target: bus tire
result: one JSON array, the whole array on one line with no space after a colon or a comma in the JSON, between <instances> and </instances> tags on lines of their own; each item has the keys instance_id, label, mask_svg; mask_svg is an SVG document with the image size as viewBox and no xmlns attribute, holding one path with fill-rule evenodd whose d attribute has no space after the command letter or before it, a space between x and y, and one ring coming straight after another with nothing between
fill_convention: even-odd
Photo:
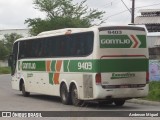
<instances>
[{"instance_id":1,"label":"bus tire","mask_svg":"<svg viewBox=\"0 0 160 120\"><path fill-rule=\"evenodd\" d=\"M113 101L98 101L98 104L101 105L108 105L113 103Z\"/></svg>"},{"instance_id":2,"label":"bus tire","mask_svg":"<svg viewBox=\"0 0 160 120\"><path fill-rule=\"evenodd\" d=\"M22 90L22 94L24 97L28 97L30 94L30 92L26 92L25 87L25 85L23 81L21 85Z\"/></svg>"},{"instance_id":3,"label":"bus tire","mask_svg":"<svg viewBox=\"0 0 160 120\"><path fill-rule=\"evenodd\" d=\"M115 100L114 103L116 106L123 106L125 102L125 100L121 99L123 100Z\"/></svg>"},{"instance_id":4,"label":"bus tire","mask_svg":"<svg viewBox=\"0 0 160 120\"><path fill-rule=\"evenodd\" d=\"M65 83L62 83L61 87L60 88L60 95L62 103L66 105L70 104L70 95L68 91L67 92L67 87Z\"/></svg>"},{"instance_id":5,"label":"bus tire","mask_svg":"<svg viewBox=\"0 0 160 120\"><path fill-rule=\"evenodd\" d=\"M71 98L72 104L76 106L80 106L83 102L83 101L78 99L78 93L77 88L75 84L73 84L71 90Z\"/></svg>"}]
</instances>

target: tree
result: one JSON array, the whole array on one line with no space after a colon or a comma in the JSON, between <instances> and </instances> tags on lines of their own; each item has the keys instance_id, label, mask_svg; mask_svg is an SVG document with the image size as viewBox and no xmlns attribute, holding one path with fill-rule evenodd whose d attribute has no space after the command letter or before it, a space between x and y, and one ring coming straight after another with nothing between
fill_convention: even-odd
<instances>
[{"instance_id":1,"label":"tree","mask_svg":"<svg viewBox=\"0 0 160 120\"><path fill-rule=\"evenodd\" d=\"M14 41L24 36L21 35L16 33L12 33L10 34L5 34L3 39L1 40L0 41L0 52L1 50L0 55L0 59L4 60L4 59L8 58L6 57L9 56L10 52L11 53Z\"/></svg>"},{"instance_id":2,"label":"tree","mask_svg":"<svg viewBox=\"0 0 160 120\"><path fill-rule=\"evenodd\" d=\"M7 58L8 50L2 41L0 41L0 60L5 60Z\"/></svg>"},{"instance_id":3,"label":"tree","mask_svg":"<svg viewBox=\"0 0 160 120\"><path fill-rule=\"evenodd\" d=\"M28 24L28 27L31 27L30 33L33 35L37 35L39 33L43 31L59 29L63 28L74 27L89 27L95 25L94 22L98 20L100 22L97 24L101 24L104 12L103 11L99 11L96 9L89 9L87 5L85 5L86 1L87 0L85 0L80 3L73 4L73 0L34 0L34 2L35 8L41 11L46 13L46 17L45 19L37 18L33 19L29 19L25 20L25 23Z\"/></svg>"},{"instance_id":4,"label":"tree","mask_svg":"<svg viewBox=\"0 0 160 120\"><path fill-rule=\"evenodd\" d=\"M9 53L11 53L14 41L18 39L23 37L21 34L13 33L9 34L5 34L4 36L4 39L3 40L5 45L8 49Z\"/></svg>"}]
</instances>

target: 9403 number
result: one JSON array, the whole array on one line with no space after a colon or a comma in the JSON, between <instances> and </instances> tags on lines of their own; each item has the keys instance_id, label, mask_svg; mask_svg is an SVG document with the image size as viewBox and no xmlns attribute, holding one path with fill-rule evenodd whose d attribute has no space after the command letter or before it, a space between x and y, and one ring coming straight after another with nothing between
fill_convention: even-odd
<instances>
[{"instance_id":1,"label":"9403 number","mask_svg":"<svg viewBox=\"0 0 160 120\"><path fill-rule=\"evenodd\" d=\"M78 62L78 70L92 70L92 62Z\"/></svg>"},{"instance_id":2,"label":"9403 number","mask_svg":"<svg viewBox=\"0 0 160 120\"><path fill-rule=\"evenodd\" d=\"M122 31L118 31L112 30L107 32L109 33L107 34L119 35L117 34L122 34Z\"/></svg>"}]
</instances>

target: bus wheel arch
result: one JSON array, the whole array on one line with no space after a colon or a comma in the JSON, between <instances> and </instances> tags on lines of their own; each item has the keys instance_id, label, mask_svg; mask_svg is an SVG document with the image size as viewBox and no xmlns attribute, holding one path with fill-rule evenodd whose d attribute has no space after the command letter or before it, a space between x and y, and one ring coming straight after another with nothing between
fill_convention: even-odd
<instances>
[{"instance_id":1,"label":"bus wheel arch","mask_svg":"<svg viewBox=\"0 0 160 120\"><path fill-rule=\"evenodd\" d=\"M67 88L67 86L65 82L61 82L60 87L60 94L61 102L66 105L70 104L70 93Z\"/></svg>"},{"instance_id":2,"label":"bus wheel arch","mask_svg":"<svg viewBox=\"0 0 160 120\"><path fill-rule=\"evenodd\" d=\"M76 106L80 106L83 102L82 100L78 99L78 91L77 86L73 81L70 85L69 92L70 90L72 104Z\"/></svg>"},{"instance_id":3,"label":"bus wheel arch","mask_svg":"<svg viewBox=\"0 0 160 120\"><path fill-rule=\"evenodd\" d=\"M19 85L19 90L22 91L22 95L25 97L28 97L30 94L30 92L27 92L25 88L25 84L23 79L21 79Z\"/></svg>"}]
</instances>

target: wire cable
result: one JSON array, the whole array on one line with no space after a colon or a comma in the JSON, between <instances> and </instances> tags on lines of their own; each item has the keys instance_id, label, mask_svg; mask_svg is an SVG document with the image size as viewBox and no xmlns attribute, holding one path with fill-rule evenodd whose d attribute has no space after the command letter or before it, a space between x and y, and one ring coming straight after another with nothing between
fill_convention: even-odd
<instances>
[{"instance_id":1,"label":"wire cable","mask_svg":"<svg viewBox=\"0 0 160 120\"><path fill-rule=\"evenodd\" d=\"M128 7L123 0L121 0L121 1L128 10L131 14L131 11Z\"/></svg>"},{"instance_id":2,"label":"wire cable","mask_svg":"<svg viewBox=\"0 0 160 120\"><path fill-rule=\"evenodd\" d=\"M101 7L112 6L115 1L118 1L116 0L112 0L114 1L109 2L106 4L101 6Z\"/></svg>"},{"instance_id":3,"label":"wire cable","mask_svg":"<svg viewBox=\"0 0 160 120\"><path fill-rule=\"evenodd\" d=\"M108 18L115 16L116 16L123 13L128 11L128 9L123 11L122 11L109 16L105 18L103 18L105 19L101 21L105 22ZM147 7L152 6L160 5L160 3L155 3L157 4L153 4L144 6L140 6L135 8L136 9Z\"/></svg>"}]
</instances>

